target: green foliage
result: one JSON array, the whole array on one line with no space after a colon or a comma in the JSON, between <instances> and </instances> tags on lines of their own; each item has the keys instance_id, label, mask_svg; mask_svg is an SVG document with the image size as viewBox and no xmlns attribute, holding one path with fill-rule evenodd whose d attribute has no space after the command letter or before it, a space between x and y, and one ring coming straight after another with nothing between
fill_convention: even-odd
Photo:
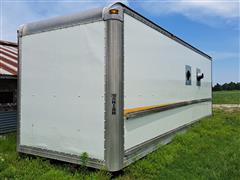
<instances>
[{"instance_id":1,"label":"green foliage","mask_svg":"<svg viewBox=\"0 0 240 180\"><path fill-rule=\"evenodd\" d=\"M15 151L16 147L16 138L15 134L8 135L7 138L0 138L0 179L48 179L53 180L57 179L64 180L79 179L100 180L113 178L126 180L139 179L206 179L239 179L240 175L240 112L229 112L214 111L214 116L209 118L204 118L201 122L197 123L184 134L177 135L170 144L161 146L154 152L124 169L122 174L118 176L112 177L112 174L103 170L95 170L63 163L53 163L43 158L37 158L25 156L20 158ZM82 153L80 161L87 163L89 157L87 153Z\"/></svg>"},{"instance_id":2,"label":"green foliage","mask_svg":"<svg viewBox=\"0 0 240 180\"><path fill-rule=\"evenodd\" d=\"M70 164L66 164L64 163L60 164L56 163L51 163L50 161L43 158L36 158L29 156L23 156L21 157L17 155L16 150L16 134L11 134L4 138L0 138L0 179L22 179L26 180L39 179L46 180L44 179L55 180L57 179L62 180L68 180L77 179L75 180L84 179L92 179L90 180L99 179L110 179L110 173L104 171L94 170L90 170L86 168L79 166L74 166ZM83 153L84 161L87 162L88 158L87 153ZM4 161L1 160L4 159Z\"/></svg>"},{"instance_id":3,"label":"green foliage","mask_svg":"<svg viewBox=\"0 0 240 180\"><path fill-rule=\"evenodd\" d=\"M88 154L86 153L88 152L85 152L81 154L80 159L81 162L84 167L86 165L89 158Z\"/></svg>"},{"instance_id":4,"label":"green foliage","mask_svg":"<svg viewBox=\"0 0 240 180\"><path fill-rule=\"evenodd\" d=\"M218 84L218 83L212 88L214 92L215 91L230 90L240 90L240 83L239 82L237 83L231 82L229 83L225 83L222 85Z\"/></svg>"},{"instance_id":5,"label":"green foliage","mask_svg":"<svg viewBox=\"0 0 240 180\"><path fill-rule=\"evenodd\" d=\"M217 91L213 92L213 103L216 104L240 104L240 91L238 90L234 90L236 91Z\"/></svg>"},{"instance_id":6,"label":"green foliage","mask_svg":"<svg viewBox=\"0 0 240 180\"><path fill-rule=\"evenodd\" d=\"M125 175L118 179L239 179L240 175L240 112L227 113L218 111L216 112L215 110L214 117L205 119L198 123L186 133L177 135L174 139L171 144L161 147L156 151L141 160L136 162L125 169Z\"/></svg>"}]
</instances>

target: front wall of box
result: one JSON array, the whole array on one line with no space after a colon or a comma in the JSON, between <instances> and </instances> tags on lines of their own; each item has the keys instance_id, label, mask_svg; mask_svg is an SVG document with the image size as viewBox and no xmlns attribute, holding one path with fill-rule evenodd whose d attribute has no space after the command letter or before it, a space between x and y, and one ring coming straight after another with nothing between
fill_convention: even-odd
<instances>
[{"instance_id":1,"label":"front wall of box","mask_svg":"<svg viewBox=\"0 0 240 180\"><path fill-rule=\"evenodd\" d=\"M105 34L104 29L105 23L103 21L82 25L35 34L22 37L22 46L21 89L21 100L20 145L29 146L76 155L81 155L81 153L86 152L93 158L104 159L104 52L104 38Z\"/></svg>"},{"instance_id":2,"label":"front wall of box","mask_svg":"<svg viewBox=\"0 0 240 180\"><path fill-rule=\"evenodd\" d=\"M124 104L125 109L157 105L202 99L211 98L211 61L203 56L162 34L150 27L126 14L124 16ZM139 118L125 120L125 149L128 149L176 128L183 125L203 117L211 114L211 102L204 102L149 115ZM191 85L185 85L185 65L191 66ZM196 68L201 69L201 72L204 73L204 77L201 81L201 86L196 86Z\"/></svg>"}]
</instances>

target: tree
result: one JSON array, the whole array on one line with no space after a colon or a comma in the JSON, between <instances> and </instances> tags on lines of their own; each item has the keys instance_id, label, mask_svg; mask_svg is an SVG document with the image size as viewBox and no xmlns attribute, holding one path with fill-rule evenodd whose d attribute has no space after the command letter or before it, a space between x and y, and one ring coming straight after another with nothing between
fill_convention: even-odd
<instances>
[{"instance_id":1,"label":"tree","mask_svg":"<svg viewBox=\"0 0 240 180\"><path fill-rule=\"evenodd\" d=\"M213 88L213 91L218 91L222 90L222 86L221 85L217 83Z\"/></svg>"},{"instance_id":2,"label":"tree","mask_svg":"<svg viewBox=\"0 0 240 180\"><path fill-rule=\"evenodd\" d=\"M222 85L221 86L218 82L213 88L212 87L213 91L228 90L240 90L240 82L234 83L236 82L231 82L229 83L225 83Z\"/></svg>"}]
</instances>

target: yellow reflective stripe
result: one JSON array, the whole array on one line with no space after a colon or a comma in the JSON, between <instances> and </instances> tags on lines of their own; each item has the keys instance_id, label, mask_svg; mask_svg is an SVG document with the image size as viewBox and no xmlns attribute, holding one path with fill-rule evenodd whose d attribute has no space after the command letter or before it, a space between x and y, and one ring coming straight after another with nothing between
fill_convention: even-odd
<instances>
[{"instance_id":1,"label":"yellow reflective stripe","mask_svg":"<svg viewBox=\"0 0 240 180\"><path fill-rule=\"evenodd\" d=\"M149 110L157 108L166 106L174 104L177 104L175 103L170 103L166 104L162 104L158 105L147 106L132 108L124 109L124 116L128 115L126 114L142 111Z\"/></svg>"}]
</instances>

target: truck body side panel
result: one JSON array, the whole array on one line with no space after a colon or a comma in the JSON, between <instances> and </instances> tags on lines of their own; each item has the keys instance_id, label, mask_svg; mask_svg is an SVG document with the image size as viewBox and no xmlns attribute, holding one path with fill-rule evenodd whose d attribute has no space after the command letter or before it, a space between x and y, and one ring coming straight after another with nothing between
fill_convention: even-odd
<instances>
[{"instance_id":1,"label":"truck body side panel","mask_svg":"<svg viewBox=\"0 0 240 180\"><path fill-rule=\"evenodd\" d=\"M175 41L129 15L124 13L124 111L128 111L135 108L144 109L144 107L149 107L159 105L172 104L182 102L205 99L211 99L211 60L203 56ZM140 117L127 119L125 122L125 150L126 150L153 138L203 117L211 114L211 100L155 113ZM186 66L190 66L191 72L191 85L186 85ZM201 81L201 85L197 86L196 77L197 69L204 73L204 77Z\"/></svg>"}]
</instances>

